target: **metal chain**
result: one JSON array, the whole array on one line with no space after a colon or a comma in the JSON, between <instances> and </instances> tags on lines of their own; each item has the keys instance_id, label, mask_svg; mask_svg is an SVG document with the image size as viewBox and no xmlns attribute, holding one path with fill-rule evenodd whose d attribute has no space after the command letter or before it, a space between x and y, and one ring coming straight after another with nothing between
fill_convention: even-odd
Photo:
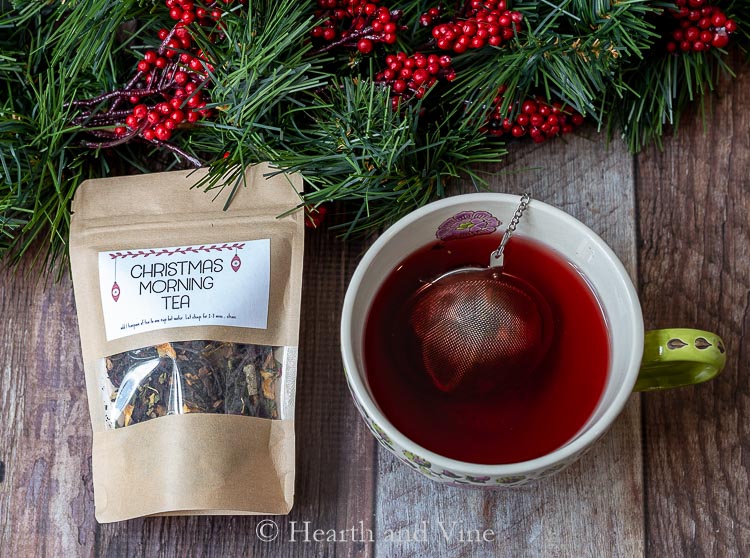
<instances>
[{"instance_id":1,"label":"metal chain","mask_svg":"<svg viewBox=\"0 0 750 558\"><path fill-rule=\"evenodd\" d=\"M531 194L527 192L522 195L520 202L504 234L500 244L496 250L491 255L490 267L499 267L503 265L502 257L505 246L515 230L523 214L528 207L531 200Z\"/></svg>"}]
</instances>

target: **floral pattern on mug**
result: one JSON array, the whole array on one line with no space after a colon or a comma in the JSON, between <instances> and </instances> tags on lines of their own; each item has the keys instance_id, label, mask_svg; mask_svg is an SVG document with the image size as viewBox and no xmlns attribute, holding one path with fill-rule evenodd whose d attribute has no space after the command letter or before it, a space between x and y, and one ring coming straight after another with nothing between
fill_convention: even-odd
<instances>
[{"instance_id":1,"label":"floral pattern on mug","mask_svg":"<svg viewBox=\"0 0 750 558\"><path fill-rule=\"evenodd\" d=\"M418 456L411 452L404 450L403 453L405 457L419 466L429 468L431 468L431 463L428 461Z\"/></svg>"},{"instance_id":2,"label":"floral pattern on mug","mask_svg":"<svg viewBox=\"0 0 750 558\"><path fill-rule=\"evenodd\" d=\"M436 237L440 240L451 240L492 233L496 231L501 222L490 213L486 211L462 211L444 221L439 227L436 233Z\"/></svg>"}]
</instances>

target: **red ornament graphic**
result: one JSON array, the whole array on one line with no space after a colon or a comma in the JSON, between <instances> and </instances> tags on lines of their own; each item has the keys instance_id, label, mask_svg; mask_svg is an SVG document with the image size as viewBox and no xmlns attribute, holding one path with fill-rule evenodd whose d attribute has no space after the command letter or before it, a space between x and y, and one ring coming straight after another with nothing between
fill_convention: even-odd
<instances>
[{"instance_id":1,"label":"red ornament graphic","mask_svg":"<svg viewBox=\"0 0 750 558\"><path fill-rule=\"evenodd\" d=\"M111 295L114 301L117 302L120 296L120 288L117 282L115 281L112 287L111 291Z\"/></svg>"},{"instance_id":2,"label":"red ornament graphic","mask_svg":"<svg viewBox=\"0 0 750 558\"><path fill-rule=\"evenodd\" d=\"M230 263L233 270L234 271L236 272L240 269L241 265L241 260L237 254L235 254L232 259Z\"/></svg>"}]
</instances>

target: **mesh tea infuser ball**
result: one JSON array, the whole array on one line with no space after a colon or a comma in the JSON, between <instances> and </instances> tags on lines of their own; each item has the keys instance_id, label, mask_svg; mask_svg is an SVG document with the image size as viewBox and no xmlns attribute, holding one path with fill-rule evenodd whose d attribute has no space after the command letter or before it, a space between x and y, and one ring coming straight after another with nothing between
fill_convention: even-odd
<instances>
[{"instance_id":1,"label":"mesh tea infuser ball","mask_svg":"<svg viewBox=\"0 0 750 558\"><path fill-rule=\"evenodd\" d=\"M548 304L539 291L527 282L504 271L504 250L530 201L530 194L524 194L498 248L491 253L488 267L462 267L443 274L419 288L412 296L406 308L411 333L419 352L418 358L436 388L449 393L471 389L485 392L534 372L548 351L552 336L552 315Z\"/></svg>"}]
</instances>

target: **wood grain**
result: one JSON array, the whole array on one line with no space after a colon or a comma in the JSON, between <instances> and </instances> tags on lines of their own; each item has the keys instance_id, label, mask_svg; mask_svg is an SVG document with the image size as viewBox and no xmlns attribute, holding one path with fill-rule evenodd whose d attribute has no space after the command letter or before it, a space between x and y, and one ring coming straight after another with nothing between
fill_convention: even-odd
<instances>
[{"instance_id":1,"label":"wood grain","mask_svg":"<svg viewBox=\"0 0 750 558\"><path fill-rule=\"evenodd\" d=\"M4 479L0 484L0 553L9 556L93 556L95 532L90 466L90 429L71 284L67 279L56 286L39 280L40 269L28 258L14 277L6 270L0 271L0 314L4 322L0 330L0 459L4 464Z\"/></svg>"},{"instance_id":2,"label":"wood grain","mask_svg":"<svg viewBox=\"0 0 750 558\"><path fill-rule=\"evenodd\" d=\"M376 542L376 556L472 556L638 556L643 554L643 515L640 407L635 395L608 435L578 463L563 473L529 487L495 491L470 490L435 484L401 465L383 449L378 453L377 530L390 529L396 532L420 529L423 520L427 522L427 540L416 542ZM633 159L619 144L605 151L599 136L581 135L569 139L567 143L551 143L539 146L515 145L508 166L491 178L492 190L514 193L530 191L536 198L561 208L577 217L596 231L612 246L634 278L636 274ZM454 539L448 540L439 525L450 526L455 520L464 531L492 529L496 535L493 541L470 544Z\"/></svg>"},{"instance_id":3,"label":"wood grain","mask_svg":"<svg viewBox=\"0 0 750 558\"><path fill-rule=\"evenodd\" d=\"M686 119L677 138L668 138L663 152L652 149L638 158L637 185L641 244L639 250L642 303L647 327L685 326L718 332L727 344L728 364L722 376L709 384L644 395L646 495L648 503L646 521L649 556L750 556L749 486L750 448L750 336L750 125L746 92L750 87L750 71L735 58L734 68L742 68L737 80L721 85L724 96L716 101L715 110L704 133L699 115Z\"/></svg>"}]
</instances>

